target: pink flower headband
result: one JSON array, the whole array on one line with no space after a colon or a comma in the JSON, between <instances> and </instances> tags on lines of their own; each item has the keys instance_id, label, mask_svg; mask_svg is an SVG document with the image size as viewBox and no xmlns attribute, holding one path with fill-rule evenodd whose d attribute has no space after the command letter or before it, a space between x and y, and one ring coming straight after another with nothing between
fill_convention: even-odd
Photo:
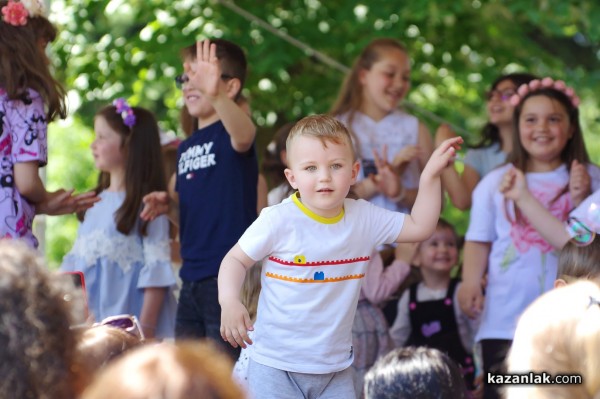
<instances>
[{"instance_id":1,"label":"pink flower headband","mask_svg":"<svg viewBox=\"0 0 600 399\"><path fill-rule=\"evenodd\" d=\"M3 22L15 26L25 26L29 17L44 16L46 11L43 0L23 0L19 1L15 0L9 0L7 4L1 9Z\"/></svg>"},{"instance_id":2,"label":"pink flower headband","mask_svg":"<svg viewBox=\"0 0 600 399\"><path fill-rule=\"evenodd\" d=\"M546 77L540 80L536 78L528 83L523 84L517 89L517 93L512 96L509 100L512 106L517 106L526 95L531 92L539 89L548 88L563 92L568 97L575 108L579 107L580 100L571 87L567 87L563 81L559 80L555 81L550 77Z\"/></svg>"},{"instance_id":3,"label":"pink flower headband","mask_svg":"<svg viewBox=\"0 0 600 399\"><path fill-rule=\"evenodd\" d=\"M124 98L118 98L113 101L113 104L116 108L116 112L121 115L124 124L130 128L134 126L136 122L136 118L134 114L132 109Z\"/></svg>"}]
</instances>

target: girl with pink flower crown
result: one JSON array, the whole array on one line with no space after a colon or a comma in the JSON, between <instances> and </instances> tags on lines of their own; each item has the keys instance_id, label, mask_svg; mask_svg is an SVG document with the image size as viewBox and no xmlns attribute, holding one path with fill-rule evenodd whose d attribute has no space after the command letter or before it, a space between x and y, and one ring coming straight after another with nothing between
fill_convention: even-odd
<instances>
[{"instance_id":1,"label":"girl with pink flower crown","mask_svg":"<svg viewBox=\"0 0 600 399\"><path fill-rule=\"evenodd\" d=\"M520 86L510 102L514 105L514 146L506 164L494 170L483 178L473 193L473 203L464 251L463 283L459 288L458 297L462 310L472 318L481 313L481 326L475 339L481 343L484 372L501 373L504 360L513 338L517 320L526 307L543 293L553 287L557 271L557 255L555 250L533 227L528 219L513 202L500 191L519 175L523 176L531 194L555 217L563 222L567 220L569 211L592 192L600 188L600 168L590 163L579 124L578 97L561 81L544 78ZM484 398L498 398L497 386L485 385ZM487 286L482 288L481 280L487 268Z\"/></svg>"},{"instance_id":2,"label":"girl with pink flower crown","mask_svg":"<svg viewBox=\"0 0 600 399\"><path fill-rule=\"evenodd\" d=\"M31 230L35 213L54 215L82 211L92 206L98 200L93 192L74 196L72 190L60 190L48 193L37 171L47 163L47 124L57 116L66 117L65 93L62 87L52 76L49 69L50 62L45 53L45 46L56 37L56 30L44 15L43 1L11 1L0 0L0 59L4 61L0 63L0 238L21 239L36 248L38 243Z\"/></svg>"}]
</instances>

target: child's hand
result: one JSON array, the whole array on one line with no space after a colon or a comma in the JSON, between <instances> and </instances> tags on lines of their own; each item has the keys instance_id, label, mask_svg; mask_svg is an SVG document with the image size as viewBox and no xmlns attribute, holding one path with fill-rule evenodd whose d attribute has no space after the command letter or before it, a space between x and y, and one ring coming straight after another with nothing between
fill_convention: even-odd
<instances>
[{"instance_id":1,"label":"child's hand","mask_svg":"<svg viewBox=\"0 0 600 399\"><path fill-rule=\"evenodd\" d=\"M435 147L437 147L442 144L442 142L448 139L452 138L457 137L456 133L454 132L448 124L442 123L438 128L435 134L434 143Z\"/></svg>"},{"instance_id":2,"label":"child's hand","mask_svg":"<svg viewBox=\"0 0 600 399\"><path fill-rule=\"evenodd\" d=\"M370 175L369 177L375 184L377 191L389 198L393 198L398 196L400 192L400 178L387 162L387 145L383 146L381 157L376 150L373 150L374 160L375 166L377 171L377 175Z\"/></svg>"},{"instance_id":3,"label":"child's hand","mask_svg":"<svg viewBox=\"0 0 600 399\"><path fill-rule=\"evenodd\" d=\"M239 300L233 300L222 305L221 325L220 330L221 335L224 340L228 341L235 349L239 344L242 348L246 348L246 343L251 345L253 343L248 335L248 331L252 331L253 327L247 310Z\"/></svg>"},{"instance_id":4,"label":"child's hand","mask_svg":"<svg viewBox=\"0 0 600 399\"><path fill-rule=\"evenodd\" d=\"M434 151L429 159L422 172L422 176L432 177L438 177L445 168L452 163L458 149L460 149L460 145L463 141L462 137L455 137L443 141Z\"/></svg>"},{"instance_id":5,"label":"child's hand","mask_svg":"<svg viewBox=\"0 0 600 399\"><path fill-rule=\"evenodd\" d=\"M394 157L391 164L395 172L399 175L401 175L412 160L417 159L421 156L422 152L419 146L413 145L415 146L407 146L402 148Z\"/></svg>"},{"instance_id":6,"label":"child's hand","mask_svg":"<svg viewBox=\"0 0 600 399\"><path fill-rule=\"evenodd\" d=\"M189 78L189 80L193 87L197 88L203 95L209 99L215 98L219 93L219 87L221 80L221 67L218 59L216 55L216 44L212 43L208 40L204 40L196 43L197 54L195 62L189 63L184 63L184 69Z\"/></svg>"},{"instance_id":7,"label":"child's hand","mask_svg":"<svg viewBox=\"0 0 600 399\"><path fill-rule=\"evenodd\" d=\"M480 282L472 283L464 280L458 288L457 297L461 310L469 317L473 319L479 316L483 308L484 297L482 292L482 288Z\"/></svg>"},{"instance_id":8,"label":"child's hand","mask_svg":"<svg viewBox=\"0 0 600 399\"><path fill-rule=\"evenodd\" d=\"M590 176L585 166L576 160L573 160L570 170L569 186L569 190L574 206L578 206L581 202L591 194L591 185Z\"/></svg>"},{"instance_id":9,"label":"child's hand","mask_svg":"<svg viewBox=\"0 0 600 399\"><path fill-rule=\"evenodd\" d=\"M159 216L165 214L169 213L169 200L170 202L169 194L165 191L161 191L157 192L152 192L144 196L142 200L144 204L144 206L140 215L141 219L147 221L151 221L155 219Z\"/></svg>"},{"instance_id":10,"label":"child's hand","mask_svg":"<svg viewBox=\"0 0 600 399\"><path fill-rule=\"evenodd\" d=\"M87 210L100 200L94 191L73 195L74 190L67 190L61 189L54 192L48 192L46 200L36 205L36 213L40 214L55 215L64 215Z\"/></svg>"},{"instance_id":11,"label":"child's hand","mask_svg":"<svg viewBox=\"0 0 600 399\"><path fill-rule=\"evenodd\" d=\"M500 183L499 190L507 200L512 200L517 203L524 199L528 195L530 194L525 177L522 171L516 168L512 167L504 175Z\"/></svg>"}]
</instances>

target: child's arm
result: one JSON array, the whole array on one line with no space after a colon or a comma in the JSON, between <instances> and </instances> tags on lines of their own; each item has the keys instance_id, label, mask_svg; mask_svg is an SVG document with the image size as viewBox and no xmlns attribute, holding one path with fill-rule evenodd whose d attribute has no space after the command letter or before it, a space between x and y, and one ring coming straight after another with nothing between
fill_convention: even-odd
<instances>
[{"instance_id":1,"label":"child's arm","mask_svg":"<svg viewBox=\"0 0 600 399\"><path fill-rule=\"evenodd\" d=\"M393 262L389 266L384 267L382 258L378 251L374 251L371 257L365 277L361 288L363 293L367 300L373 304L378 305L389 298L391 294L397 291L399 285L403 282L410 271L410 262L407 256L399 256L399 251L396 247L396 256ZM416 246L416 243L401 243L397 246L407 249L401 253L407 253L411 251L410 246Z\"/></svg>"},{"instance_id":2,"label":"child's arm","mask_svg":"<svg viewBox=\"0 0 600 399\"><path fill-rule=\"evenodd\" d=\"M38 161L32 161L28 162L19 162L14 164L14 178L15 186L20 194L24 197L31 203L36 204L45 201L48 194L39 175L39 165Z\"/></svg>"},{"instance_id":3,"label":"child's arm","mask_svg":"<svg viewBox=\"0 0 600 399\"><path fill-rule=\"evenodd\" d=\"M463 172L460 176L452 163L442 172L441 177L442 183L453 205L460 210L465 210L470 208L471 204L471 195L480 178L479 174L474 169L465 164ZM441 124L436 132L435 141L437 147L443 140L457 136L447 124Z\"/></svg>"},{"instance_id":4,"label":"child's arm","mask_svg":"<svg viewBox=\"0 0 600 399\"><path fill-rule=\"evenodd\" d=\"M166 214L171 222L176 226L179 226L179 208L178 195L175 189L176 176L174 173L169 181L168 192L160 191L152 192L146 195L142 199L144 206L140 215L141 219L152 221L161 215Z\"/></svg>"},{"instance_id":5,"label":"child's arm","mask_svg":"<svg viewBox=\"0 0 600 399\"><path fill-rule=\"evenodd\" d=\"M420 161L420 168L422 172L425 169L426 165L429 161L434 149L433 143L432 136L429 130L426 125L419 121L418 140L419 151Z\"/></svg>"},{"instance_id":6,"label":"child's arm","mask_svg":"<svg viewBox=\"0 0 600 399\"><path fill-rule=\"evenodd\" d=\"M516 168L511 168L506 173L501 181L499 189L506 199L513 200L533 226L546 241L558 249L562 248L571 238L565 228L564 224L547 210L528 190L526 180L523 172Z\"/></svg>"},{"instance_id":7,"label":"child's arm","mask_svg":"<svg viewBox=\"0 0 600 399\"><path fill-rule=\"evenodd\" d=\"M425 240L433 234L441 211L442 201L440 174L448 165L455 155L463 140L460 136L445 141L434 151L421 174L419 188L416 200L410 215L406 215L402 229L395 242L416 242Z\"/></svg>"},{"instance_id":8,"label":"child's arm","mask_svg":"<svg viewBox=\"0 0 600 399\"><path fill-rule=\"evenodd\" d=\"M462 276L462 282L458 289L457 295L462 311L471 318L475 318L482 312L484 299L482 288L482 279L486 269L489 255L491 248L491 243L487 242L466 241L463 254L464 258Z\"/></svg>"},{"instance_id":9,"label":"child's arm","mask_svg":"<svg viewBox=\"0 0 600 399\"><path fill-rule=\"evenodd\" d=\"M156 327L160 313L162 307L167 293L167 287L148 287L144 289L144 296L142 308L140 315L140 323L144 333L145 338L148 339L154 338Z\"/></svg>"},{"instance_id":10,"label":"child's arm","mask_svg":"<svg viewBox=\"0 0 600 399\"><path fill-rule=\"evenodd\" d=\"M253 344L247 332L253 328L248 312L240 300L240 293L247 269L254 265L256 261L247 256L237 243L227 254L221 263L218 278L218 288L219 302L222 308L221 323L221 336L234 347L240 346L246 349L246 343Z\"/></svg>"},{"instance_id":11,"label":"child's arm","mask_svg":"<svg viewBox=\"0 0 600 399\"><path fill-rule=\"evenodd\" d=\"M15 185L18 192L31 203L35 205L36 214L59 215L68 214L86 210L93 206L99 199L94 192L89 192L77 195L73 195L74 190L67 190L61 189L55 192L47 192L39 175L39 165L37 161L30 162L19 162L14 164L13 173Z\"/></svg>"},{"instance_id":12,"label":"child's arm","mask_svg":"<svg viewBox=\"0 0 600 399\"><path fill-rule=\"evenodd\" d=\"M225 82L221 81L221 67L216 55L216 44L211 44L208 39L197 43L197 55L195 63L191 65L185 65L190 80L201 92L212 105L222 122L231 137L231 144L236 151L242 153L248 151L254 143L256 128L247 112L236 103L233 99L240 89L241 83L239 79L234 78Z\"/></svg>"}]
</instances>

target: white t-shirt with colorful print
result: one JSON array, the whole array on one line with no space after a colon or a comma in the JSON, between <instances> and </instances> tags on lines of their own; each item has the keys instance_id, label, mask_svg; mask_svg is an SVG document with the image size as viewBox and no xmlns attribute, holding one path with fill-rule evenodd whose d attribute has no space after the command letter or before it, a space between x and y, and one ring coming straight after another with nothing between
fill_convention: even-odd
<instances>
[{"instance_id":1,"label":"white t-shirt with colorful print","mask_svg":"<svg viewBox=\"0 0 600 399\"><path fill-rule=\"evenodd\" d=\"M521 212L521 223L516 222L514 203L505 200L499 189L501 179L512 165L506 164L492 171L482 179L474 191L469 226L466 236L467 241L491 243L491 250L488 259L488 273L484 307L479 331L476 337L477 341L484 339L501 339L512 340L518 318L528 305L544 292L552 288L557 275L557 252L531 225ZM566 221L573 206L568 190L560 194L568 184L569 175L565 164L552 171L543 173L527 173L526 178L529 191L556 217L562 221ZM595 165L589 165L587 169L591 177L592 190L600 189L600 169Z\"/></svg>"},{"instance_id":2,"label":"white t-shirt with colorful print","mask_svg":"<svg viewBox=\"0 0 600 399\"><path fill-rule=\"evenodd\" d=\"M264 209L256 221L248 228L239 241L242 250L255 261L263 260L261 283L262 287L258 305L257 318L254 328L255 336L251 358L258 363L285 371L316 374L322 374L340 371L350 366L353 360L352 337L351 332L361 285L373 249L379 245L394 242L400 233L404 220L404 214L379 208L366 201L345 199L343 211L337 217L327 218L316 215L304 206L295 194L280 204Z\"/></svg>"}]
</instances>

